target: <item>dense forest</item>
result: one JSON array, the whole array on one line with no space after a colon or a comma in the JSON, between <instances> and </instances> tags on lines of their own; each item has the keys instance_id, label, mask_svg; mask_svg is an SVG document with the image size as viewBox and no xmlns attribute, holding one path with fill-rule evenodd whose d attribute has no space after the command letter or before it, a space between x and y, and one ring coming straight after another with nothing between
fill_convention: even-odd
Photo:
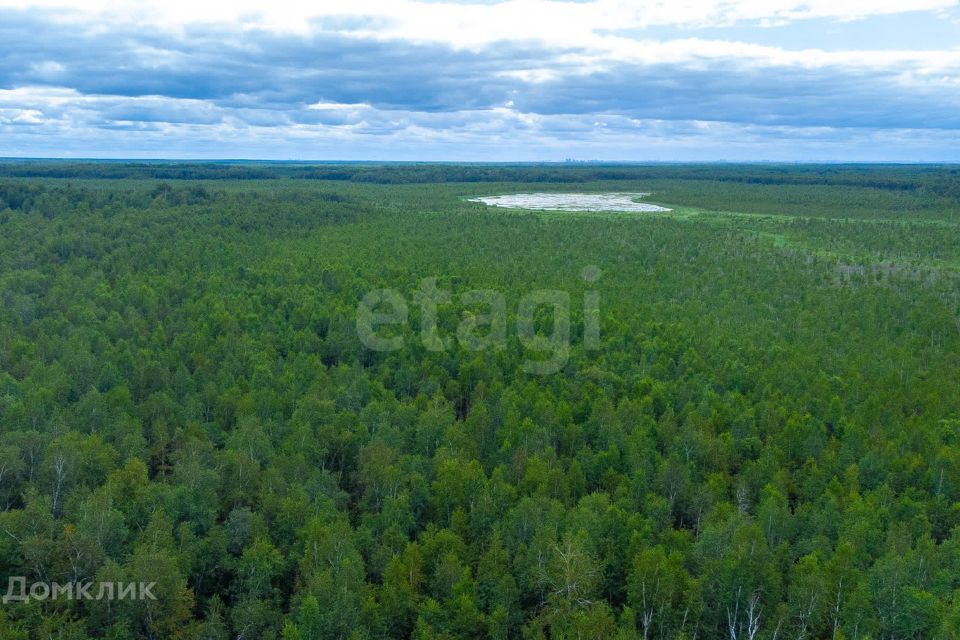
<instances>
[{"instance_id":1,"label":"dense forest","mask_svg":"<svg viewBox=\"0 0 960 640\"><path fill-rule=\"evenodd\" d=\"M948 166L248 164L9 162L0 169L0 589L16 584L152 583L152 598L6 597L0 607L0 640L480 638L670 640L959 640L960 621L960 168ZM669 213L577 213L504 210L466 200L471 196L532 191L646 192ZM528 372L523 363L542 356L517 331L524 298L541 289L569 295L569 346L562 368L546 376ZM372 350L357 332L357 310L371 291L394 290L410 306L407 321L389 328L403 348ZM486 313L469 292L497 291L506 311L505 339L485 349L450 338ZM445 295L432 318L417 301L426 280ZM563 319L541 308L533 329L548 336ZM591 317L599 323L599 343L587 348Z\"/></svg>"}]
</instances>

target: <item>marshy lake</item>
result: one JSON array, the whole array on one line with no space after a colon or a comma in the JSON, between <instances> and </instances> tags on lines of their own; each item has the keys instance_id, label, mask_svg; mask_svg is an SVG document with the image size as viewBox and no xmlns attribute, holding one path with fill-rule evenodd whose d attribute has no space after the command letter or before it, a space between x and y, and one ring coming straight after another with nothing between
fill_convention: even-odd
<instances>
[{"instance_id":1,"label":"marshy lake","mask_svg":"<svg viewBox=\"0 0 960 640\"><path fill-rule=\"evenodd\" d=\"M519 209L582 212L591 211L653 212L665 212L671 210L657 205L636 201L650 193L601 193L597 194L577 193L526 193L519 194L488 196L470 198L469 201L482 203L492 206Z\"/></svg>"}]
</instances>

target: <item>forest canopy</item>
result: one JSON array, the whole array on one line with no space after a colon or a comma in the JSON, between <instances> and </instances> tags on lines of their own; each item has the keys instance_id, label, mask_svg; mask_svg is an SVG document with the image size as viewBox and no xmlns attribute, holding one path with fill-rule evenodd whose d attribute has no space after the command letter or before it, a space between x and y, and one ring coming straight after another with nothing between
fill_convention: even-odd
<instances>
[{"instance_id":1,"label":"forest canopy","mask_svg":"<svg viewBox=\"0 0 960 640\"><path fill-rule=\"evenodd\" d=\"M528 165L7 162L0 164L0 588L17 584L152 584L152 598L5 598L0 608L0 639L186 638L351 638L892 639L960 639L960 168L934 165ZM524 298L541 289L569 296L569 353L561 369L546 376L524 370L528 352L515 330ZM507 211L468 201L472 196L545 190L643 192L672 211L652 214ZM371 350L357 334L357 308L370 292L388 288L410 302L408 320L393 327L404 348ZM502 343L479 350L452 338L462 323L483 313L474 291L493 291L503 298L508 330ZM426 278L449 296L431 319L415 301ZM587 343L594 298L600 343ZM430 325L443 345L433 349L422 337ZM532 323L546 333L552 320L545 313Z\"/></svg>"}]
</instances>

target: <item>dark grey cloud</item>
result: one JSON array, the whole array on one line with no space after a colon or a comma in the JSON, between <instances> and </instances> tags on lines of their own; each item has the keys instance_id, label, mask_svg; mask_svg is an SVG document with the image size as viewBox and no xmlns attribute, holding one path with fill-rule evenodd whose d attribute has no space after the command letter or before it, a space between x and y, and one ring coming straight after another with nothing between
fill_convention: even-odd
<instances>
[{"instance_id":1,"label":"dark grey cloud","mask_svg":"<svg viewBox=\"0 0 960 640\"><path fill-rule=\"evenodd\" d=\"M847 127L960 128L960 109L955 108L960 91L930 92L921 88L905 89L899 82L899 72L854 70L830 67L800 71L788 68L754 68L734 61L712 63L705 68L693 69L668 64L649 66L623 64L609 71L527 87L514 101L519 109L539 113L616 113L638 118L682 120L711 120L773 125Z\"/></svg>"},{"instance_id":2,"label":"dark grey cloud","mask_svg":"<svg viewBox=\"0 0 960 640\"><path fill-rule=\"evenodd\" d=\"M325 32L309 37L283 36L263 31L247 31L241 36L231 30L191 27L181 36L155 31L112 29L107 33L86 33L66 25L45 22L39 15L0 10L0 86L8 87L51 83L41 66L52 61L63 66L62 77L81 93L131 96L158 95L232 103L236 95L254 96L262 106L283 108L317 101L366 102L382 107L431 111L483 107L502 100L510 84L495 80L492 74L508 65L542 60L542 52L503 47L484 53L455 52L443 46L362 40Z\"/></svg>"}]
</instances>

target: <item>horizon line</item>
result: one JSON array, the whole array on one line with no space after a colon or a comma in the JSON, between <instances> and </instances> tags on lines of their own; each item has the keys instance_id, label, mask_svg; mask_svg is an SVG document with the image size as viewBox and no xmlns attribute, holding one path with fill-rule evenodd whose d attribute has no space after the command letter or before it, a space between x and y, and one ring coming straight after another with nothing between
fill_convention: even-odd
<instances>
[{"instance_id":1,"label":"horizon line","mask_svg":"<svg viewBox=\"0 0 960 640\"><path fill-rule=\"evenodd\" d=\"M411 160L358 159L308 159L222 158L130 157L118 156L114 157L26 156L0 156L0 163L19 162L39 163L44 162L128 163L225 164L321 164L436 165L561 165L565 166L600 165L707 165L711 164L734 165L938 165L960 165L960 160L836 160L807 159L803 160L737 160L715 159L691 160L615 160L593 159L583 160L575 159L553 160L445 160L433 159Z\"/></svg>"}]
</instances>

